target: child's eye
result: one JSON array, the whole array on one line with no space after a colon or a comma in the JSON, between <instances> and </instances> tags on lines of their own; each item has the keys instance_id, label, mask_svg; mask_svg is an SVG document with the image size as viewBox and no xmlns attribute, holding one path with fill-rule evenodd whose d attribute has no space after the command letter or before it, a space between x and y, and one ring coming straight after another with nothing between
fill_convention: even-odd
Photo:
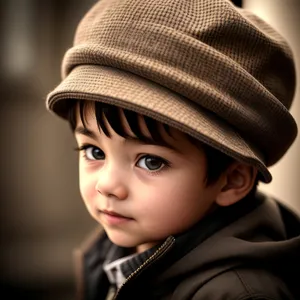
<instances>
[{"instance_id":1,"label":"child's eye","mask_svg":"<svg viewBox=\"0 0 300 300\"><path fill-rule=\"evenodd\" d=\"M137 166L141 168L146 169L150 171L157 171L161 169L166 166L168 166L168 162L165 160L159 157L150 155L145 155L147 156L143 156L137 163Z\"/></svg>"},{"instance_id":2,"label":"child's eye","mask_svg":"<svg viewBox=\"0 0 300 300\"><path fill-rule=\"evenodd\" d=\"M81 151L85 152L84 153L84 157L88 160L102 160L105 158L105 154L104 153L100 148L90 145L84 145L74 150Z\"/></svg>"},{"instance_id":3,"label":"child's eye","mask_svg":"<svg viewBox=\"0 0 300 300\"><path fill-rule=\"evenodd\" d=\"M104 159L104 154L102 150L96 147L88 147L90 148L85 149L85 154L87 158L87 159L92 160L100 160Z\"/></svg>"}]
</instances>

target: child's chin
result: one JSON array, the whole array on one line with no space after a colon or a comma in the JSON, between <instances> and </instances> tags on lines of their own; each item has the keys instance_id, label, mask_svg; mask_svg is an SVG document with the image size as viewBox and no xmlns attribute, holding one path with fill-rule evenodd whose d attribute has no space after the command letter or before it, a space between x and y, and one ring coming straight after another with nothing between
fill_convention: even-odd
<instances>
[{"instance_id":1,"label":"child's chin","mask_svg":"<svg viewBox=\"0 0 300 300\"><path fill-rule=\"evenodd\" d=\"M136 242L129 238L113 235L108 234L108 236L111 242L116 245L121 247L132 248L137 247L139 243Z\"/></svg>"}]
</instances>

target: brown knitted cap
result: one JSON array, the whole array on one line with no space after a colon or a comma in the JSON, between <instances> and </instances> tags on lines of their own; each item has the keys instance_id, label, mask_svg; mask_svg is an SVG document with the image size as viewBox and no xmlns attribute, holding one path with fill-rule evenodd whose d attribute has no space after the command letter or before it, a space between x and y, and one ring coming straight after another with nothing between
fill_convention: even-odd
<instances>
[{"instance_id":1,"label":"brown knitted cap","mask_svg":"<svg viewBox=\"0 0 300 300\"><path fill-rule=\"evenodd\" d=\"M283 38L261 19L249 12L235 7L228 0L197 0L191 1L173 0L100 0L84 17L78 27L73 47L66 52L63 62L62 69L63 82L47 97L47 108L65 119L72 99L81 99L105 102L138 112L170 125L214 147L238 160L256 166L259 170L265 182L270 182L272 178L267 168L278 161L285 153L293 142L297 134L297 126L289 111L295 91L295 74L292 53Z\"/></svg>"}]
</instances>

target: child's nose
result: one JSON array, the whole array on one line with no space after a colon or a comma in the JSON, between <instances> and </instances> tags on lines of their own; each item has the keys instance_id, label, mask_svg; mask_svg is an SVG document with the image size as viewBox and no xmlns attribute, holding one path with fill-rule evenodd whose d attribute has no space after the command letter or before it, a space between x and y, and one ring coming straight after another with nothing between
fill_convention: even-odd
<instances>
[{"instance_id":1,"label":"child's nose","mask_svg":"<svg viewBox=\"0 0 300 300\"><path fill-rule=\"evenodd\" d=\"M105 167L105 166L100 170L99 170L97 183L95 188L97 192L106 197L112 197L116 198L120 200L125 200L128 196L128 188L126 184L126 178L125 174L121 174L120 169L120 168Z\"/></svg>"}]
</instances>

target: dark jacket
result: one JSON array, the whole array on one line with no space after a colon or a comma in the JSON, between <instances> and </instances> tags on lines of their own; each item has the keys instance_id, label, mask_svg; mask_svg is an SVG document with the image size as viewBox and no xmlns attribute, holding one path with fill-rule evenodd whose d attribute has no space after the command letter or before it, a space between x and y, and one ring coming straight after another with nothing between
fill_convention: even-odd
<instances>
[{"instance_id":1,"label":"dark jacket","mask_svg":"<svg viewBox=\"0 0 300 300\"><path fill-rule=\"evenodd\" d=\"M232 206L217 209L214 213L206 217L188 231L181 235L168 237L163 243L132 260L126 267L124 271L128 275L125 284L116 292L115 299L146 299L183 300L187 299L198 300L231 300L262 299L277 300L290 299L300 299L300 219L282 203L258 193L253 199L247 198ZM110 248L115 247L119 256L126 255L127 249L114 246L100 228L75 254L77 270L78 288L78 299L93 300L105 299L109 285L108 279L102 269L102 265Z\"/></svg>"}]
</instances>

